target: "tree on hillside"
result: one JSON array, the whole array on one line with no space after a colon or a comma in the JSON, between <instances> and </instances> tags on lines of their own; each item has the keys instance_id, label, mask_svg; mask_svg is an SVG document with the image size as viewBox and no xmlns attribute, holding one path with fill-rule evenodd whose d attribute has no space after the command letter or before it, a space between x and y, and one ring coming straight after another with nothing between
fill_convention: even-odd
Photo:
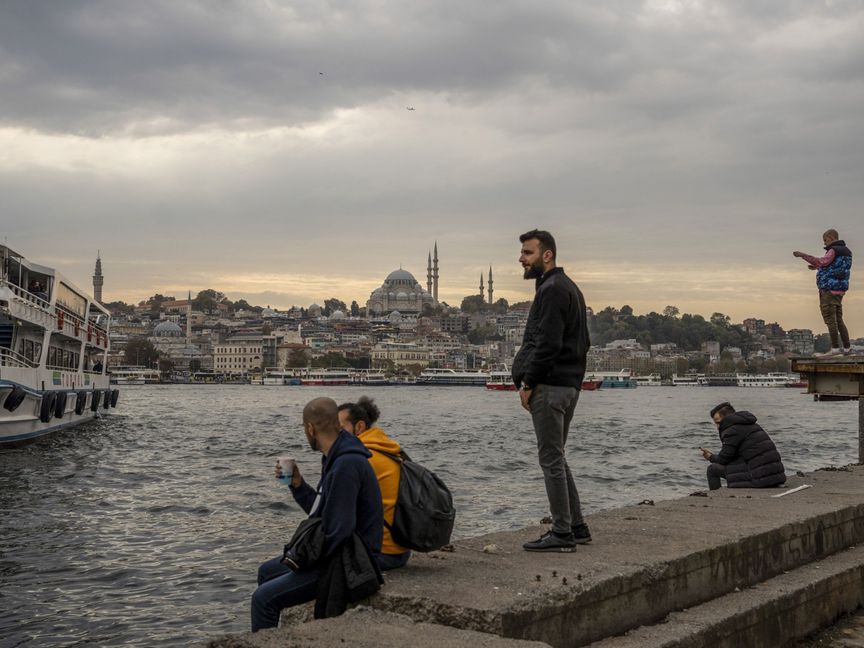
<instances>
[{"instance_id":1,"label":"tree on hillside","mask_svg":"<svg viewBox=\"0 0 864 648\"><path fill-rule=\"evenodd\" d=\"M465 314L486 312L487 308L487 305L482 295L469 295L462 300L461 307L461 311Z\"/></svg>"},{"instance_id":2,"label":"tree on hillside","mask_svg":"<svg viewBox=\"0 0 864 648\"><path fill-rule=\"evenodd\" d=\"M676 317L681 313L678 307L671 305L664 307L663 316L669 318L674 318Z\"/></svg>"},{"instance_id":3,"label":"tree on hillside","mask_svg":"<svg viewBox=\"0 0 864 648\"><path fill-rule=\"evenodd\" d=\"M497 314L506 314L509 310L509 303L505 298L501 298L496 300L492 306L492 310Z\"/></svg>"},{"instance_id":4,"label":"tree on hillside","mask_svg":"<svg viewBox=\"0 0 864 648\"><path fill-rule=\"evenodd\" d=\"M325 299L324 304L323 314L328 317L337 310L339 310L345 313L349 310L348 309L344 301L340 300L336 298L328 298L330 299Z\"/></svg>"},{"instance_id":5,"label":"tree on hillside","mask_svg":"<svg viewBox=\"0 0 864 648\"><path fill-rule=\"evenodd\" d=\"M132 338L127 342L124 352L124 362L129 365L152 367L159 358L159 353L150 341L145 338Z\"/></svg>"},{"instance_id":6,"label":"tree on hillside","mask_svg":"<svg viewBox=\"0 0 864 648\"><path fill-rule=\"evenodd\" d=\"M343 354L333 352L329 352L319 358L313 359L312 364L313 367L323 368L334 367L349 367L351 366Z\"/></svg>"},{"instance_id":7,"label":"tree on hillside","mask_svg":"<svg viewBox=\"0 0 864 648\"><path fill-rule=\"evenodd\" d=\"M128 316L134 314L135 307L122 301L115 301L102 304L105 306L113 316Z\"/></svg>"},{"instance_id":8,"label":"tree on hillside","mask_svg":"<svg viewBox=\"0 0 864 648\"><path fill-rule=\"evenodd\" d=\"M237 311L242 310L251 311L259 313L264 309L260 306L254 306L248 303L248 301L244 299L241 299L232 303L233 310Z\"/></svg>"},{"instance_id":9,"label":"tree on hillside","mask_svg":"<svg viewBox=\"0 0 864 648\"><path fill-rule=\"evenodd\" d=\"M226 301L225 295L222 293L213 289L207 289L199 292L193 300L193 308L206 313L211 314L216 310L217 305Z\"/></svg>"},{"instance_id":10,"label":"tree on hillside","mask_svg":"<svg viewBox=\"0 0 864 648\"><path fill-rule=\"evenodd\" d=\"M360 314L360 307L357 301L356 300L351 302L350 309L350 313L351 317L358 317Z\"/></svg>"}]
</instances>

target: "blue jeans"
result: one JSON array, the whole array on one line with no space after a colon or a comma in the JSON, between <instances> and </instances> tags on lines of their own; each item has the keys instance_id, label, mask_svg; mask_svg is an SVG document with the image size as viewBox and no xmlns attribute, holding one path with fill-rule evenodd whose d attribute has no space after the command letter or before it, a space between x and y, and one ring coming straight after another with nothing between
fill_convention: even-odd
<instances>
[{"instance_id":1,"label":"blue jeans","mask_svg":"<svg viewBox=\"0 0 864 648\"><path fill-rule=\"evenodd\" d=\"M377 561L379 569L383 572L401 568L407 563L411 555L411 551L407 551L401 554L381 554L377 555Z\"/></svg>"},{"instance_id":2,"label":"blue jeans","mask_svg":"<svg viewBox=\"0 0 864 648\"><path fill-rule=\"evenodd\" d=\"M282 609L298 605L315 599L319 572L315 569L294 572L281 563L282 556L263 563L258 569L258 587L251 597L251 628L253 632L266 628L277 627Z\"/></svg>"}]
</instances>

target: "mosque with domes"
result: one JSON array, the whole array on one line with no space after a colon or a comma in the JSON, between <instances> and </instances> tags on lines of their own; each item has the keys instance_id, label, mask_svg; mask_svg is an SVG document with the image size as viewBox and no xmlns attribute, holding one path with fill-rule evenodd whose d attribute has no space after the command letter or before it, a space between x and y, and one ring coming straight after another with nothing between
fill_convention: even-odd
<instances>
[{"instance_id":1,"label":"mosque with domes","mask_svg":"<svg viewBox=\"0 0 864 648\"><path fill-rule=\"evenodd\" d=\"M426 305L434 307L438 305L438 283L439 275L437 241L434 247L434 254L430 251L428 259L427 272L427 286L425 290L412 274L400 267L389 274L382 285L373 291L366 303L367 317L383 317L397 311L402 315L409 316L415 316L421 313Z\"/></svg>"}]
</instances>

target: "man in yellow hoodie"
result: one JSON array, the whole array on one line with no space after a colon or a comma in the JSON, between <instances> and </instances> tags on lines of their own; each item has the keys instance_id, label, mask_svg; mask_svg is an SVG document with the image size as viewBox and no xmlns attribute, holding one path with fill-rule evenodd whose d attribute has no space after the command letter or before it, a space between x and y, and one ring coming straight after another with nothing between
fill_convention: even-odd
<instances>
[{"instance_id":1,"label":"man in yellow hoodie","mask_svg":"<svg viewBox=\"0 0 864 648\"><path fill-rule=\"evenodd\" d=\"M388 528L393 522L402 466L388 455L400 456L401 446L385 434L383 430L375 425L380 415L380 411L371 398L363 396L355 403L345 403L339 406L338 412L340 424L344 430L355 435L373 455L368 459L378 480L381 492L385 525L381 554L377 555L379 566L383 572L404 566L410 557L411 551L395 543Z\"/></svg>"}]
</instances>

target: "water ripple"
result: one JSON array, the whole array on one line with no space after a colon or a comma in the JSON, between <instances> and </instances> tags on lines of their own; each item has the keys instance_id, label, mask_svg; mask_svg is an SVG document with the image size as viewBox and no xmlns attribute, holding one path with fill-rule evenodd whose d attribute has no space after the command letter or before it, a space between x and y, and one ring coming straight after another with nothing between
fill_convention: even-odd
<instances>
[{"instance_id":1,"label":"water ripple","mask_svg":"<svg viewBox=\"0 0 864 648\"><path fill-rule=\"evenodd\" d=\"M322 392L314 389L219 386L149 386L124 389L120 409L90 424L21 449L0 452L0 634L3 646L179 646L217 634L247 630L249 600L259 562L277 555L304 515L285 486L272 477L275 456L293 453L306 479L314 483L320 470L320 456L308 449L300 426L303 404ZM774 438L790 473L853 461L857 454L857 403L815 403L793 390L686 389L642 388L635 390L585 392L580 399L568 445L568 459L586 511L685 495L705 486L700 446L718 448L717 433L706 414L723 399L755 412ZM451 487L458 511L455 534L460 537L534 524L548 512L533 430L515 395L478 389L392 388L372 391L382 410L382 426ZM330 394L340 403L362 395L355 388L337 388Z\"/></svg>"}]
</instances>

